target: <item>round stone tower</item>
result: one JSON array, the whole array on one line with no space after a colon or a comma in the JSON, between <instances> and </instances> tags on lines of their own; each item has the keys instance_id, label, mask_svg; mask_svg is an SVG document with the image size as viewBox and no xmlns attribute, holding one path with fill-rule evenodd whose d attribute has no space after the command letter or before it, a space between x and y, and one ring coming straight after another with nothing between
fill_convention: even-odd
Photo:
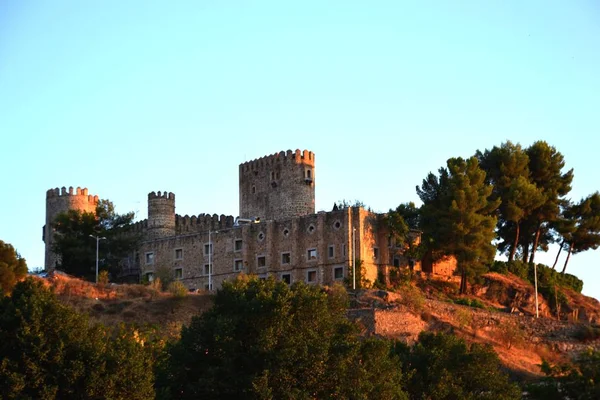
<instances>
[{"instance_id":1,"label":"round stone tower","mask_svg":"<svg viewBox=\"0 0 600 400\"><path fill-rule=\"evenodd\" d=\"M277 220L296 217L315 213L315 154L309 151L290 151L281 152L255 160L240 164L239 169L239 216L243 218L253 218L258 217L264 220Z\"/></svg>"},{"instance_id":2,"label":"round stone tower","mask_svg":"<svg viewBox=\"0 0 600 400\"><path fill-rule=\"evenodd\" d=\"M158 193L152 192L148 194L148 216L147 235L149 239L153 239L158 238L174 236L176 231L175 224L175 196L173 193L161 192L159 191Z\"/></svg>"},{"instance_id":3,"label":"round stone tower","mask_svg":"<svg viewBox=\"0 0 600 400\"><path fill-rule=\"evenodd\" d=\"M58 259L56 255L52 252L52 248L54 237L54 230L52 225L57 215L72 209L95 214L99 199L98 196L88 195L88 189L77 187L75 193L72 186L67 190L64 186L61 189L57 188L48 190L46 196L46 223L43 228L43 240L45 244L45 270L50 271L55 269Z\"/></svg>"}]
</instances>

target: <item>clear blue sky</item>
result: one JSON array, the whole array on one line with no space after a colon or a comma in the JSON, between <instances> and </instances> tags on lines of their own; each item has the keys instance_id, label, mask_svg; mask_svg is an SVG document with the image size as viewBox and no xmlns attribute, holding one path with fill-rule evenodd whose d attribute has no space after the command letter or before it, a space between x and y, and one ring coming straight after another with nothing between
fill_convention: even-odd
<instances>
[{"instance_id":1,"label":"clear blue sky","mask_svg":"<svg viewBox=\"0 0 600 400\"><path fill-rule=\"evenodd\" d=\"M546 140L565 156L568 168L576 170L571 197L576 200L599 189L598 166L600 139L600 5L595 0L571 1L297 1L69 1L33 2L6 0L0 2L0 117L2 189L0 196L0 239L13 244L32 267L43 266L42 226L44 222L46 189L60 186L88 187L90 192L113 201L120 212L138 211L138 218L145 218L147 192L167 189L177 194L177 214L213 213L238 215L238 163L287 149L309 149L316 153L317 210L329 210L338 199L358 199L382 212L403 202L419 200L414 189L430 171L436 171L449 157L470 155L508 140L528 146L536 140ZM600 250L573 256L568 271L585 279L584 293L600 298ZM556 250L538 260L552 263Z\"/></svg>"}]
</instances>

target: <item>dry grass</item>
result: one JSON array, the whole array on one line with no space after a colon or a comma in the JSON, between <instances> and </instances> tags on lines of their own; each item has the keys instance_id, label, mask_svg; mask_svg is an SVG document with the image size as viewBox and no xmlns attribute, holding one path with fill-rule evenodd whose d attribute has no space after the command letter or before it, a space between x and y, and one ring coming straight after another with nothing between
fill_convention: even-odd
<instances>
[{"instance_id":1,"label":"dry grass","mask_svg":"<svg viewBox=\"0 0 600 400\"><path fill-rule=\"evenodd\" d=\"M167 338L176 338L179 334L182 326L189 324L193 316L199 315L212 306L212 296L205 293L196 293L183 297L176 297L169 293L158 291L151 287L137 284L111 285L104 287L62 274L54 274L49 279L41 279L63 302L71 306L77 311L88 314L92 322L102 323L107 326L116 326L122 323L133 324L139 326L152 326L157 328L161 335Z\"/></svg>"}]
</instances>

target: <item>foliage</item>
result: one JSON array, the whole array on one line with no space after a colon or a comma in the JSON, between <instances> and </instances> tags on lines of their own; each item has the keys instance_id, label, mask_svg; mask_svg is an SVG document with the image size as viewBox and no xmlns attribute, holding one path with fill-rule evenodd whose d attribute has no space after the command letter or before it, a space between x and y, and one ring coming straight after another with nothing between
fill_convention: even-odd
<instances>
[{"instance_id":1,"label":"foliage","mask_svg":"<svg viewBox=\"0 0 600 400\"><path fill-rule=\"evenodd\" d=\"M355 259L356 281L356 289L370 288L372 284L370 280L366 278L366 270L364 266L364 262L360 259ZM346 279L345 277L344 282L349 289L353 288L354 281L353 274L353 269L351 265L348 269L348 273Z\"/></svg>"},{"instance_id":2,"label":"foliage","mask_svg":"<svg viewBox=\"0 0 600 400\"><path fill-rule=\"evenodd\" d=\"M458 298L453 301L455 304L468 306L470 307L484 309L486 308L484 304L479 300L478 299L462 298Z\"/></svg>"},{"instance_id":3,"label":"foliage","mask_svg":"<svg viewBox=\"0 0 600 400\"><path fill-rule=\"evenodd\" d=\"M425 302L425 297L421 290L411 285L407 285L402 288L402 295L401 302L415 312L419 312L423 310Z\"/></svg>"},{"instance_id":4,"label":"foliage","mask_svg":"<svg viewBox=\"0 0 600 400\"><path fill-rule=\"evenodd\" d=\"M114 205L108 200L101 200L98 205L95 214L76 210L71 210L57 215L53 224L55 232L52 250L59 258L57 268L72 275L92 280L95 275L96 249L97 244L96 239L90 236L105 238L99 242L98 248L99 252L100 268L108 270L111 275L118 276L122 260L128 257L137 246L140 236L132 231L133 212L125 214L117 214L114 209Z\"/></svg>"},{"instance_id":5,"label":"foliage","mask_svg":"<svg viewBox=\"0 0 600 400\"><path fill-rule=\"evenodd\" d=\"M177 298L183 298L187 296L188 292L188 290L185 286L181 281L174 281L169 284L167 289L170 294Z\"/></svg>"},{"instance_id":6,"label":"foliage","mask_svg":"<svg viewBox=\"0 0 600 400\"><path fill-rule=\"evenodd\" d=\"M416 190L423 203L421 210L421 219L422 227L431 251L446 255L454 255L457 260L457 271L461 276L460 293L466 293L467 280L484 272L484 266L492 261L496 250L492 243L496 219L493 213L500 204L499 200L491 200L492 186L485 183L485 172L480 168L476 157L466 160L459 158L452 158L447 161L447 168L439 168L439 178L431 173Z\"/></svg>"},{"instance_id":7,"label":"foliage","mask_svg":"<svg viewBox=\"0 0 600 400\"><path fill-rule=\"evenodd\" d=\"M153 364L153 353L137 332L123 328L114 336L103 326L90 326L86 317L61 304L41 283L30 278L16 285L11 296L0 300L0 399L74 399L89 398L146 399L154 397L153 375L149 373Z\"/></svg>"},{"instance_id":8,"label":"foliage","mask_svg":"<svg viewBox=\"0 0 600 400\"><path fill-rule=\"evenodd\" d=\"M562 272L565 272L571 254L574 254L592 249L595 250L600 246L600 193L596 192L578 203L569 207L566 214L567 220L570 220L570 228L563 230L562 234L564 239L562 244L567 246L568 250L568 254Z\"/></svg>"},{"instance_id":9,"label":"foliage","mask_svg":"<svg viewBox=\"0 0 600 400\"><path fill-rule=\"evenodd\" d=\"M548 362L544 361L542 365L542 371L548 376L543 381L530 385L527 389L528 394L525 398L534 400L537 399L569 399L592 400L600 398L600 352L590 349L579 356L573 365L558 365L552 366Z\"/></svg>"},{"instance_id":10,"label":"foliage","mask_svg":"<svg viewBox=\"0 0 600 400\"><path fill-rule=\"evenodd\" d=\"M107 270L103 270L99 272L98 279L98 285L101 285L99 286L104 287L108 285L109 281L109 274Z\"/></svg>"},{"instance_id":11,"label":"foliage","mask_svg":"<svg viewBox=\"0 0 600 400\"><path fill-rule=\"evenodd\" d=\"M543 264L536 264L538 276L538 285L540 288L547 287L552 289L556 286L568 288L580 293L583 288L583 281L571 274L563 274L556 271ZM532 265L519 261L507 262L496 260L490 265L490 271L504 274L511 273L533 284L534 284L534 269Z\"/></svg>"},{"instance_id":12,"label":"foliage","mask_svg":"<svg viewBox=\"0 0 600 400\"><path fill-rule=\"evenodd\" d=\"M166 290L171 283L175 280L174 272L171 268L164 266L155 267L154 278L153 284L155 281L161 284L156 288L159 290ZM158 285L157 283L154 284Z\"/></svg>"},{"instance_id":13,"label":"foliage","mask_svg":"<svg viewBox=\"0 0 600 400\"><path fill-rule=\"evenodd\" d=\"M28 270L25 259L20 256L10 244L0 240L0 294L3 290L6 294L10 294L16 283L26 275Z\"/></svg>"},{"instance_id":14,"label":"foliage","mask_svg":"<svg viewBox=\"0 0 600 400\"><path fill-rule=\"evenodd\" d=\"M514 346L521 346L525 343L526 335L525 331L519 323L516 322L512 323L502 323L499 327L499 335L502 342L510 349Z\"/></svg>"},{"instance_id":15,"label":"foliage","mask_svg":"<svg viewBox=\"0 0 600 400\"><path fill-rule=\"evenodd\" d=\"M322 289L299 282L290 287L282 282L244 277L232 282L226 282L216 295L213 308L193 320L188 327L183 328L180 341L168 347L168 357L160 368L157 378L159 397L183 399L250 398L262 399L283 398L341 398L384 399L407 398L401 389L401 370L396 357L390 355L390 347L387 342L376 339L361 340L356 326L345 318L346 299L339 295L329 296Z\"/></svg>"},{"instance_id":16,"label":"foliage","mask_svg":"<svg viewBox=\"0 0 600 400\"><path fill-rule=\"evenodd\" d=\"M396 351L400 356L403 362L403 372L406 379L407 388L410 399L429 399L433 400L442 399L492 399L496 400L511 399L518 399L522 396L519 387L509 382L507 375L501 371L498 357L491 347L474 343L469 345L463 340L451 334L423 332L419 336L419 341L411 349L403 345L396 346Z\"/></svg>"}]
</instances>

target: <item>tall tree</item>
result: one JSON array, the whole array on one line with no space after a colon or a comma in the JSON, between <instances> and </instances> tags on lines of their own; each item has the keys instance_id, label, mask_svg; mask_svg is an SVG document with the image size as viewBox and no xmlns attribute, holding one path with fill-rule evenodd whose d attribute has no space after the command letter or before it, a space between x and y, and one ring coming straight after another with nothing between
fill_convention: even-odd
<instances>
[{"instance_id":1,"label":"tall tree","mask_svg":"<svg viewBox=\"0 0 600 400\"><path fill-rule=\"evenodd\" d=\"M568 254L562 272L565 273L571 254L574 254L592 249L597 249L600 245L600 193L596 192L582 200L572 208L572 216L574 224L574 230L565 236L565 241L568 246Z\"/></svg>"},{"instance_id":2,"label":"tall tree","mask_svg":"<svg viewBox=\"0 0 600 400\"><path fill-rule=\"evenodd\" d=\"M423 332L419 336L419 342L410 348L397 344L396 349L402 360L404 374L407 378L407 390L411 399L428 399L435 400L458 399L493 399L498 400L521 399L521 392L517 385L510 382L506 373L502 371L498 357L491 347L478 344L469 344L452 334Z\"/></svg>"},{"instance_id":3,"label":"tall tree","mask_svg":"<svg viewBox=\"0 0 600 400\"><path fill-rule=\"evenodd\" d=\"M508 251L509 260L513 261L519 243L522 220L543 203L543 197L541 191L530 180L529 157L520 145L507 141L499 147L495 146L491 149L482 153L478 151L476 155L480 161L482 167L486 172L486 182L493 185L492 199L500 199L497 227L497 237L499 241L498 247L500 251Z\"/></svg>"},{"instance_id":4,"label":"tall tree","mask_svg":"<svg viewBox=\"0 0 600 400\"><path fill-rule=\"evenodd\" d=\"M466 293L468 278L481 273L484 265L493 260L496 249L491 243L494 237L494 230L497 220L494 214L500 203L499 199L491 201L492 186L485 182L485 173L480 167L476 156L466 160L459 158L452 158L447 161L447 168L439 168L439 179L430 173L417 192L424 204L421 209L423 231L429 239L429 243L434 251L453 255L457 258L458 272L461 277L460 293Z\"/></svg>"},{"instance_id":5,"label":"tall tree","mask_svg":"<svg viewBox=\"0 0 600 400\"><path fill-rule=\"evenodd\" d=\"M15 250L13 246L0 240L0 291L3 291L9 295L16 283L26 275L28 271L25 259L20 256Z\"/></svg>"},{"instance_id":6,"label":"tall tree","mask_svg":"<svg viewBox=\"0 0 600 400\"><path fill-rule=\"evenodd\" d=\"M0 399L148 399L154 397L154 377L152 373L154 354L152 346L147 346L137 332L124 328L113 336L109 330L99 325L90 325L87 317L62 304L41 282L30 278L17 284L11 295L0 299Z\"/></svg>"},{"instance_id":7,"label":"tall tree","mask_svg":"<svg viewBox=\"0 0 600 400\"><path fill-rule=\"evenodd\" d=\"M273 279L241 278L231 282L226 282L216 296L212 309L193 319L190 325L182 330L181 340L168 349L169 356L158 375L157 382L159 398L195 399L246 398L262 399L285 398L327 398L402 399L407 398L401 387L401 369L398 358L392 355L389 342L361 339L355 325L345 318L347 296L341 287L328 295L322 289L299 282L290 287Z\"/></svg>"},{"instance_id":8,"label":"tall tree","mask_svg":"<svg viewBox=\"0 0 600 400\"><path fill-rule=\"evenodd\" d=\"M53 225L56 232L53 250L59 257L58 269L80 277L90 278L94 276L97 243L90 235L105 238L99 247L99 258L101 262L101 268L116 276L120 270L120 262L134 250L140 238L132 229L132 224L134 213L119 214L115 212L113 203L107 200L101 200L98 205L95 214L76 210L70 210L57 216Z\"/></svg>"},{"instance_id":9,"label":"tall tree","mask_svg":"<svg viewBox=\"0 0 600 400\"><path fill-rule=\"evenodd\" d=\"M525 224L528 228L524 238L524 255L530 254L529 259L524 261L533 262L537 249L547 247L547 241L553 237L547 233L551 228L553 222L557 221L560 215L560 206L566 202L566 196L570 192L573 175L573 170L562 173L565 163L563 155L544 141L537 141L525 150L529 158L530 179L541 191L545 200L539 207L532 211L526 219Z\"/></svg>"}]
</instances>

